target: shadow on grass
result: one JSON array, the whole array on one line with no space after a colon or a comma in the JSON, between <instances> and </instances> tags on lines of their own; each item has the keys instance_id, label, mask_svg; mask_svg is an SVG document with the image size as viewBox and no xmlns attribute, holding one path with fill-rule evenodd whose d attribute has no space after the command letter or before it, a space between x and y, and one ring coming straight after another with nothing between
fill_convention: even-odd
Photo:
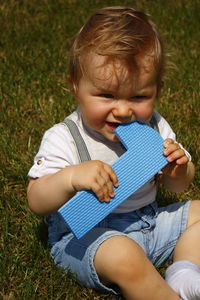
<instances>
[{"instance_id":1,"label":"shadow on grass","mask_svg":"<svg viewBox=\"0 0 200 300\"><path fill-rule=\"evenodd\" d=\"M40 241L44 248L49 248L48 241L48 227L42 219L35 229L35 234L38 240Z\"/></svg>"}]
</instances>

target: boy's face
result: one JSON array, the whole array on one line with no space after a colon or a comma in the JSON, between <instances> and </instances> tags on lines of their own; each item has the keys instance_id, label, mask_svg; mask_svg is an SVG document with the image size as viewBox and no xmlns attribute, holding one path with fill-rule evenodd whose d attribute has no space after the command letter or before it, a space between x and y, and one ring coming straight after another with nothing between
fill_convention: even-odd
<instances>
[{"instance_id":1,"label":"boy's face","mask_svg":"<svg viewBox=\"0 0 200 300\"><path fill-rule=\"evenodd\" d=\"M80 79L75 96L79 103L84 123L90 128L101 134L110 141L119 141L113 130L120 124L136 121L147 123L151 118L157 91L156 76L153 65L152 59L149 55L138 59L137 63L139 67L137 72L129 72L125 66L120 61L116 61L114 65L111 63L105 63L105 57L96 54L92 54L87 65L87 74Z\"/></svg>"}]
</instances>

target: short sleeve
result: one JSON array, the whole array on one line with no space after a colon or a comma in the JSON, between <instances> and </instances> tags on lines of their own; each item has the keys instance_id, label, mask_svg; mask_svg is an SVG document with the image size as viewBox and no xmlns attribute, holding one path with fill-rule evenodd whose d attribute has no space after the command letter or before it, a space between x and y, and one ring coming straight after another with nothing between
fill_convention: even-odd
<instances>
[{"instance_id":1,"label":"short sleeve","mask_svg":"<svg viewBox=\"0 0 200 300\"><path fill-rule=\"evenodd\" d=\"M28 176L31 178L37 178L45 175L54 173L67 166L79 163L79 158L75 144L73 139L67 127L61 123L53 126L53 127L46 131L42 139L41 146L40 144L39 150L34 159L34 163L30 170L29 169Z\"/></svg>"},{"instance_id":2,"label":"short sleeve","mask_svg":"<svg viewBox=\"0 0 200 300\"><path fill-rule=\"evenodd\" d=\"M170 138L174 140L175 142L176 140L176 136L174 132L168 122L156 111L154 111L154 115L157 121L160 135L161 135L164 140L168 138Z\"/></svg>"}]
</instances>

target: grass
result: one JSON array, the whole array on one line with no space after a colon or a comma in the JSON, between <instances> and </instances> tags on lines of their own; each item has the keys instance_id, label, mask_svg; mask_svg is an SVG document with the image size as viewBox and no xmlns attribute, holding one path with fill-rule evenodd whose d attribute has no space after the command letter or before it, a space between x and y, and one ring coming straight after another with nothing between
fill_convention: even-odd
<instances>
[{"instance_id":1,"label":"grass","mask_svg":"<svg viewBox=\"0 0 200 300\"><path fill-rule=\"evenodd\" d=\"M22 0L18 1L10 0L5 1L0 0L0 26L1 30L0 53L0 80L1 84L0 95L0 138L1 154L0 183L1 187L0 204L0 299L7 300L20 299L61 299L74 300L81 299L85 300L122 299L111 295L101 294L85 288L77 284L73 278L65 274L54 265L49 256L49 251L46 241L46 229L42 223L42 219L35 216L28 210L26 197L27 173L32 164L33 157L37 150L44 131L55 123L60 121L75 108L74 101L67 91L66 79L67 69L67 57L71 38L83 23L88 15L99 7L114 5L126 5L141 9L151 14L163 35L167 49L171 54L171 61L176 64L177 70L169 73L160 99L157 104L157 108L168 120L176 132L178 139L191 152L196 168L196 177L189 190L185 193L174 195L164 190L160 191L159 196L163 204L173 201L180 201L188 199L198 199L200 187L200 167L198 162L200 154L199 141L200 110L199 99L199 90L200 66L198 54L198 47L200 40L199 26L200 14L200 4L198 0L159 0L153 1L143 0L139 1L69 0Z\"/></svg>"}]
</instances>

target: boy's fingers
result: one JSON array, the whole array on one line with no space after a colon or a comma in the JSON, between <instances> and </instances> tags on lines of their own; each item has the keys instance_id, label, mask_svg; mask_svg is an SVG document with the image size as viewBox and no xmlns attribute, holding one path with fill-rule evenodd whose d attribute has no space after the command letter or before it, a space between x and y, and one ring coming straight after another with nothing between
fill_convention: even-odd
<instances>
[{"instance_id":1,"label":"boy's fingers","mask_svg":"<svg viewBox=\"0 0 200 300\"><path fill-rule=\"evenodd\" d=\"M111 197L111 198L115 196L115 193L113 189L113 185L111 181L108 183L108 185L109 197Z\"/></svg>"},{"instance_id":2,"label":"boy's fingers","mask_svg":"<svg viewBox=\"0 0 200 300\"><path fill-rule=\"evenodd\" d=\"M101 162L101 163L100 167L97 161L96 166L97 170L96 174L93 178L90 189L93 191L101 202L106 201L104 202L109 202L111 198L115 196L115 193L113 189L113 185L117 187L118 186L118 182L117 177L114 171L110 165Z\"/></svg>"},{"instance_id":3,"label":"boy's fingers","mask_svg":"<svg viewBox=\"0 0 200 300\"><path fill-rule=\"evenodd\" d=\"M173 152L174 152L179 149L180 149L179 145L176 143L172 143L168 144L168 145L164 151L164 155L168 155Z\"/></svg>"},{"instance_id":4,"label":"boy's fingers","mask_svg":"<svg viewBox=\"0 0 200 300\"><path fill-rule=\"evenodd\" d=\"M177 159L176 163L179 165L186 164L190 161L189 160L187 156L185 155L181 157L182 158Z\"/></svg>"},{"instance_id":5,"label":"boy's fingers","mask_svg":"<svg viewBox=\"0 0 200 300\"><path fill-rule=\"evenodd\" d=\"M103 176L100 173L97 180L94 184L93 183L92 189L94 193L95 193L99 200L99 201L103 201L108 202L110 201L110 195L112 191L112 184L108 175L104 173Z\"/></svg>"},{"instance_id":6,"label":"boy's fingers","mask_svg":"<svg viewBox=\"0 0 200 300\"><path fill-rule=\"evenodd\" d=\"M113 198L115 194L113 190L113 184L108 173L106 173L106 176L104 173L105 178L101 179L104 181L102 181L104 184L102 186L103 191L104 189L105 201L109 201L112 196Z\"/></svg>"},{"instance_id":7,"label":"boy's fingers","mask_svg":"<svg viewBox=\"0 0 200 300\"><path fill-rule=\"evenodd\" d=\"M106 197L106 193L107 194L104 187L103 189L102 186L103 185L96 183L94 185L93 183L92 190L96 195L100 202L101 200L101 202L105 201Z\"/></svg>"},{"instance_id":8,"label":"boy's fingers","mask_svg":"<svg viewBox=\"0 0 200 300\"><path fill-rule=\"evenodd\" d=\"M185 155L184 151L181 149L179 149L175 151L170 154L167 158L168 161L171 162L179 159Z\"/></svg>"},{"instance_id":9,"label":"boy's fingers","mask_svg":"<svg viewBox=\"0 0 200 300\"><path fill-rule=\"evenodd\" d=\"M112 181L112 183L116 188L118 185L118 179L116 174L111 166L107 165L105 165L105 169L108 173L111 181Z\"/></svg>"},{"instance_id":10,"label":"boy's fingers","mask_svg":"<svg viewBox=\"0 0 200 300\"><path fill-rule=\"evenodd\" d=\"M174 144L174 140L170 139L172 138L167 138L164 142L164 146L165 148L169 146L170 144Z\"/></svg>"}]
</instances>

